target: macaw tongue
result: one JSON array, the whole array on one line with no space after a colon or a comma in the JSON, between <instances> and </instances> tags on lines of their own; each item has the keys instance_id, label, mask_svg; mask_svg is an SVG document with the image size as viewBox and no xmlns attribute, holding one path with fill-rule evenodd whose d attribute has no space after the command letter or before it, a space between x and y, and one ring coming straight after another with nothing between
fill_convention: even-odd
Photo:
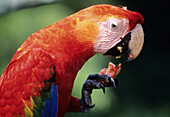
<instances>
[{"instance_id":1,"label":"macaw tongue","mask_svg":"<svg viewBox=\"0 0 170 117\"><path fill-rule=\"evenodd\" d=\"M109 76L113 78L116 76L117 76L121 69L121 64L117 65L117 66L114 64L110 62L109 63L107 70L106 68L104 68L101 70L100 70L99 74L104 74Z\"/></svg>"}]
</instances>

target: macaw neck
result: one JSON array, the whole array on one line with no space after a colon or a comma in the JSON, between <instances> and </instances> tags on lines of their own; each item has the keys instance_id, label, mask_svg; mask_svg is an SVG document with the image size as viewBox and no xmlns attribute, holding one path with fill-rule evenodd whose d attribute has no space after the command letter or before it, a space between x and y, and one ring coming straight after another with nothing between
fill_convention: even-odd
<instances>
[{"instance_id":1,"label":"macaw neck","mask_svg":"<svg viewBox=\"0 0 170 117\"><path fill-rule=\"evenodd\" d=\"M83 44L82 46L77 48L75 47L71 49L71 48L64 49L62 53L58 52L55 55L55 61L56 65L58 68L58 73L60 70L60 75L70 74L73 76L68 76L74 78L75 78L75 77L77 73L88 59L92 57L94 54L93 50L91 49L93 48L85 49L83 48Z\"/></svg>"},{"instance_id":2,"label":"macaw neck","mask_svg":"<svg viewBox=\"0 0 170 117\"><path fill-rule=\"evenodd\" d=\"M23 55L23 54L27 52L31 49L33 49L37 48L51 55L54 60L55 60L56 66L60 66L59 67L58 69L65 70L65 73L67 73L71 72L76 75L78 71L84 64L88 59L92 57L95 53L94 54L93 42L87 39L87 37L83 36L83 38L79 39L77 35L80 35L73 29L75 29L75 25L72 25L75 23L67 23L67 21L63 22L64 21L60 22L61 21L58 22L53 24L47 27L36 32L30 36L28 38L21 46L17 51L13 58L12 57L12 61L18 59L18 57Z\"/></svg>"},{"instance_id":3,"label":"macaw neck","mask_svg":"<svg viewBox=\"0 0 170 117\"><path fill-rule=\"evenodd\" d=\"M51 53L52 57L53 55L56 61L56 64L63 64L61 69L64 69L66 73L72 72L72 74L77 74L78 70L83 66L86 61L94 55L93 41L89 40L88 37L84 36L80 38L79 34L75 28L76 26L74 21L67 21L70 20L66 18L41 30L40 31L35 33L35 37L38 38L39 38L39 42L43 47L44 51L48 51L48 53ZM40 36L41 38L38 37ZM40 43L42 42L43 44Z\"/></svg>"}]
</instances>

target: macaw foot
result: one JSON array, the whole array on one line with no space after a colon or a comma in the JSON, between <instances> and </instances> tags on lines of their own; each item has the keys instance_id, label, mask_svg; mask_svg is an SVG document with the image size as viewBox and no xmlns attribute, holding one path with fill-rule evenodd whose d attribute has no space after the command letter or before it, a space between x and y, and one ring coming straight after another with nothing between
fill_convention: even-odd
<instances>
[{"instance_id":1,"label":"macaw foot","mask_svg":"<svg viewBox=\"0 0 170 117\"><path fill-rule=\"evenodd\" d=\"M89 75L86 81L83 85L82 90L82 99L81 97L80 101L82 108L82 112L87 112L92 108L96 105L95 104L93 105L92 106L91 94L93 89L100 89L100 87L103 91L104 94L105 92L105 87L109 87L113 86L115 89L118 83L118 81L115 77L114 79L107 75L99 74L92 74L94 75Z\"/></svg>"}]
</instances>

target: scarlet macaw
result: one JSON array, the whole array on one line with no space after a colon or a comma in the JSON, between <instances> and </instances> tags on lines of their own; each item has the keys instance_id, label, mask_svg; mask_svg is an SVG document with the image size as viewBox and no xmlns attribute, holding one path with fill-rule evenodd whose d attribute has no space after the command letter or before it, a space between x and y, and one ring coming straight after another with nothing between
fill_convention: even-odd
<instances>
[{"instance_id":1,"label":"scarlet macaw","mask_svg":"<svg viewBox=\"0 0 170 117\"><path fill-rule=\"evenodd\" d=\"M144 21L142 15L137 12L133 12L126 9L110 5L102 4L98 5L95 5L82 10L55 23L34 33L28 37L26 41L20 46L0 78L0 117L27 116L58 117L63 117L66 112L86 112L90 110L90 108L94 107L91 103L91 99L90 95L93 88L102 88L104 92L104 87L111 86L116 87L117 81L109 76L104 74L89 75L88 80L84 83L82 91L82 98L80 99L71 96L74 81L77 73L88 59L92 57L96 53L101 53L104 55L119 56L125 54L129 55L129 60L136 58L140 52L142 48L144 38L143 30L141 25Z\"/></svg>"}]
</instances>

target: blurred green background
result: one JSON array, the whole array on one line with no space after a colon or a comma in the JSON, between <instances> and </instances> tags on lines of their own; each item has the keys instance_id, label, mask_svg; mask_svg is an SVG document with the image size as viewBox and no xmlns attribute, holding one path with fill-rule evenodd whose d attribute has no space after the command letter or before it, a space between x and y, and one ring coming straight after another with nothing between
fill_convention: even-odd
<instances>
[{"instance_id":1,"label":"blurred green background","mask_svg":"<svg viewBox=\"0 0 170 117\"><path fill-rule=\"evenodd\" d=\"M98 4L105 3L115 5L120 5L127 6L129 10L138 11L144 16L145 22L143 26L145 34L145 42L144 47L139 57L134 61L124 66L123 66L122 70L118 76L119 82L117 89L109 88L106 90L106 94L103 94L101 90L97 90L93 91L92 97L93 103L97 105L88 113L67 113L64 117L104 117L102 116L111 117L170 117L170 83L169 70L170 60L169 37L170 32L169 27L170 22L169 15L168 0L164 1L165 0L139 0L141 1L133 0L66 0L52 4L39 6L30 8L22 9L5 14L0 17L0 74L2 74L13 55L17 49L24 41L27 37L36 31L49 25L88 6ZM116 62L115 59L111 59L106 56L96 55L90 59L80 71L76 79L73 91L73 95L80 98L81 96L81 89L82 85L85 81L89 74L94 74L99 72L103 67L107 67L109 61Z\"/></svg>"}]
</instances>

